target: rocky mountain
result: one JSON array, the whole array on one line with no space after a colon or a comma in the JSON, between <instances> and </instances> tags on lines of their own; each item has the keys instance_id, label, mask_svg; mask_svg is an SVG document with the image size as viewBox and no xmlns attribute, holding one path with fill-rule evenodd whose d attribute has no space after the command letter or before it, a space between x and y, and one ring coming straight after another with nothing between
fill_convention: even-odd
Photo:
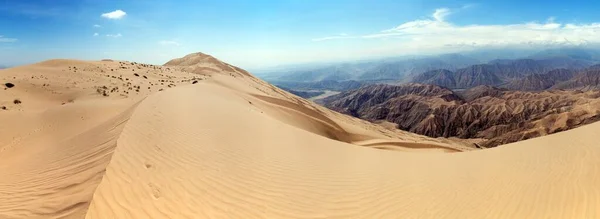
<instances>
[{"instance_id":1,"label":"rocky mountain","mask_svg":"<svg viewBox=\"0 0 600 219\"><path fill-rule=\"evenodd\" d=\"M578 73L569 80L557 84L552 87L552 89L566 89L575 90L573 89L582 90L591 90L600 89L600 67L596 66L591 67Z\"/></svg>"},{"instance_id":2,"label":"rocky mountain","mask_svg":"<svg viewBox=\"0 0 600 219\"><path fill-rule=\"evenodd\" d=\"M457 85L456 80L455 73L449 70L443 69L437 69L439 70L434 70L422 73L414 77L413 80L423 84L427 84L440 85L447 87L456 87Z\"/></svg>"},{"instance_id":3,"label":"rocky mountain","mask_svg":"<svg viewBox=\"0 0 600 219\"><path fill-rule=\"evenodd\" d=\"M550 58L540 59L536 60L543 65L555 69L562 69L560 68L573 70L584 69L592 65L596 64L599 60L587 60L577 59L570 57L548 57Z\"/></svg>"},{"instance_id":4,"label":"rocky mountain","mask_svg":"<svg viewBox=\"0 0 600 219\"><path fill-rule=\"evenodd\" d=\"M358 80L402 80L406 78L410 78L421 73L433 70L442 69L454 70L471 65L480 63L479 61L459 54L447 54L431 57L425 57L394 61L384 62L365 72L359 76Z\"/></svg>"},{"instance_id":5,"label":"rocky mountain","mask_svg":"<svg viewBox=\"0 0 600 219\"><path fill-rule=\"evenodd\" d=\"M546 89L561 81L568 80L572 75L569 71L574 71L588 66L592 63L582 62L579 60L568 58L560 59L556 57L551 59L537 60L529 59L507 60L500 59L491 61L487 64L474 65L459 69L453 72L437 70L426 72L414 77L412 83L422 83L433 84L454 89L466 89L481 85L501 86L513 89L522 90L541 90ZM569 70L560 70L557 72L552 71L565 66L569 66Z\"/></svg>"},{"instance_id":6,"label":"rocky mountain","mask_svg":"<svg viewBox=\"0 0 600 219\"><path fill-rule=\"evenodd\" d=\"M575 74L574 70L564 69L555 69L543 74L535 74L529 75L523 78L514 80L503 86L504 87L512 90L531 91L539 91L548 89L559 83L567 81L571 79Z\"/></svg>"},{"instance_id":7,"label":"rocky mountain","mask_svg":"<svg viewBox=\"0 0 600 219\"><path fill-rule=\"evenodd\" d=\"M600 91L583 92L579 91L563 91L559 90L539 92L510 91L490 86L480 86L457 93L445 88L434 85L412 84L405 84L400 86L386 85L375 85L365 86L357 90L347 91L323 100L324 105L333 110L371 121L379 121L384 120L397 124L398 128L404 130L433 137L444 137L477 138L486 139L480 144L485 147L490 147L549 134L573 128L594 121L600 120Z\"/></svg>"},{"instance_id":8,"label":"rocky mountain","mask_svg":"<svg viewBox=\"0 0 600 219\"><path fill-rule=\"evenodd\" d=\"M571 73L565 71L577 72L599 62L600 53L592 50L572 49L555 49L557 50L530 51L528 56L526 51L514 51L515 55L528 58L512 59L501 58L492 60L484 64L479 60L464 54L448 54L432 56L391 58L373 61L350 62L325 65L321 64L312 68L305 66L277 73L270 73L265 79L273 84L277 84L297 90L307 89L317 89L343 91L354 88L357 82L363 84L386 83L417 83L432 84L454 89L467 89L482 85L487 85L525 91L532 91L548 89L570 78ZM558 69L565 69L557 73L566 75L554 75ZM497 57L513 57L505 54ZM491 51L492 54L500 51Z\"/></svg>"},{"instance_id":9,"label":"rocky mountain","mask_svg":"<svg viewBox=\"0 0 600 219\"><path fill-rule=\"evenodd\" d=\"M454 89L468 88L480 85L496 85L502 83L503 81L499 75L502 75L502 69L498 67L504 64L480 64L478 65L473 65L465 68L459 69L454 72L447 70L435 70L422 73L414 77L411 82L415 83L432 84Z\"/></svg>"},{"instance_id":10,"label":"rocky mountain","mask_svg":"<svg viewBox=\"0 0 600 219\"><path fill-rule=\"evenodd\" d=\"M550 70L554 69L550 62L540 60L528 59L518 59L514 60L511 60L507 62L499 62L493 61L488 64L494 65L499 72L494 72L501 78L509 78L509 79L522 77L523 76L539 73L544 73Z\"/></svg>"},{"instance_id":11,"label":"rocky mountain","mask_svg":"<svg viewBox=\"0 0 600 219\"><path fill-rule=\"evenodd\" d=\"M497 65L484 64L480 65L475 65L465 68L457 70L454 75L456 83L454 86L450 86L442 84L436 84L438 85L451 88L468 88L480 85L493 85L501 83L502 81L500 76L501 70ZM419 82L418 80L413 82Z\"/></svg>"},{"instance_id":12,"label":"rocky mountain","mask_svg":"<svg viewBox=\"0 0 600 219\"><path fill-rule=\"evenodd\" d=\"M456 93L461 97L467 102L472 101L479 98L486 97L492 97L497 98L503 95L505 91L509 91L507 89L494 87L492 86L485 85L481 85L470 89L459 91Z\"/></svg>"},{"instance_id":13,"label":"rocky mountain","mask_svg":"<svg viewBox=\"0 0 600 219\"><path fill-rule=\"evenodd\" d=\"M415 84L407 84L400 86L381 84L366 86L360 89L344 92L338 95L326 98L324 101L325 105L337 111L355 116L361 118L365 115L372 120L376 120L388 113L394 103L389 102L398 97L402 97L403 99L420 100L439 99L440 102L459 101L462 99L449 90L435 85ZM364 106L380 106L373 108ZM406 107L411 107L414 105L410 104ZM380 105L385 103L385 106Z\"/></svg>"}]
</instances>

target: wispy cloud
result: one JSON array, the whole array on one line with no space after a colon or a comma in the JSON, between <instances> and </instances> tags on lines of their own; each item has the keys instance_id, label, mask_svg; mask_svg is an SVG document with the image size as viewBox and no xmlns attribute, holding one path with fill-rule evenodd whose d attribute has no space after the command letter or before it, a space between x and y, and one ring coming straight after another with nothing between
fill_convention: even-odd
<instances>
[{"instance_id":1,"label":"wispy cloud","mask_svg":"<svg viewBox=\"0 0 600 219\"><path fill-rule=\"evenodd\" d=\"M355 36L336 36L313 39L317 41L354 38L363 40L384 39L391 39L385 43L392 43L395 48L404 48L417 50L422 49L432 50L450 48L467 48L491 46L540 45L580 45L592 43L600 43L600 23L558 23L554 17L549 18L544 22L530 22L499 25L481 25L477 24L459 25L448 21L448 16L470 6L465 6L458 9L439 8L434 11L429 18L410 21L393 28L374 33Z\"/></svg>"},{"instance_id":2,"label":"wispy cloud","mask_svg":"<svg viewBox=\"0 0 600 219\"><path fill-rule=\"evenodd\" d=\"M332 36L317 38L311 40L316 42L319 41L335 40L338 39L342 39L355 38L352 36L347 35L349 34L342 33L337 35Z\"/></svg>"},{"instance_id":3,"label":"wispy cloud","mask_svg":"<svg viewBox=\"0 0 600 219\"><path fill-rule=\"evenodd\" d=\"M159 44L165 46L181 46L181 44L179 42L170 40L162 40L164 41L159 41Z\"/></svg>"},{"instance_id":4,"label":"wispy cloud","mask_svg":"<svg viewBox=\"0 0 600 219\"><path fill-rule=\"evenodd\" d=\"M99 36L99 33L94 33L93 35L94 37Z\"/></svg>"},{"instance_id":5,"label":"wispy cloud","mask_svg":"<svg viewBox=\"0 0 600 219\"><path fill-rule=\"evenodd\" d=\"M120 19L126 16L127 14L127 13L121 10L115 10L115 11L102 14L101 17L109 19Z\"/></svg>"},{"instance_id":6,"label":"wispy cloud","mask_svg":"<svg viewBox=\"0 0 600 219\"><path fill-rule=\"evenodd\" d=\"M94 24L93 27L97 28L101 28L103 26L96 24Z\"/></svg>"},{"instance_id":7,"label":"wispy cloud","mask_svg":"<svg viewBox=\"0 0 600 219\"><path fill-rule=\"evenodd\" d=\"M123 36L119 33L117 34L108 34L106 35L107 37L118 38Z\"/></svg>"},{"instance_id":8,"label":"wispy cloud","mask_svg":"<svg viewBox=\"0 0 600 219\"><path fill-rule=\"evenodd\" d=\"M446 17L451 14L451 13L450 9L446 8L438 8L440 9L436 9L432 16L436 21L444 21L445 17Z\"/></svg>"},{"instance_id":9,"label":"wispy cloud","mask_svg":"<svg viewBox=\"0 0 600 219\"><path fill-rule=\"evenodd\" d=\"M7 38L1 35L0 36L0 43L12 43L18 41L16 38Z\"/></svg>"}]
</instances>

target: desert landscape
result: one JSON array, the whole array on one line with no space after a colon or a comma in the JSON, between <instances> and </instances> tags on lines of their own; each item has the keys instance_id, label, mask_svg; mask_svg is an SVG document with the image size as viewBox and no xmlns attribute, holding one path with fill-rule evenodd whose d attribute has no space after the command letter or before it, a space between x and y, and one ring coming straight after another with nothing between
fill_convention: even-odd
<instances>
[{"instance_id":1,"label":"desert landscape","mask_svg":"<svg viewBox=\"0 0 600 219\"><path fill-rule=\"evenodd\" d=\"M168 62L161 66L114 60L91 61L53 60L0 70L0 107L0 218L600 218L600 123L592 123L558 133L480 150L472 142L456 138L433 138L371 123L336 112L287 92L255 77L251 73L202 53L195 53ZM410 92L450 99L453 92L431 87L425 94L412 87ZM551 100L564 100L564 104L579 104L558 93L546 93ZM513 99L521 94L503 91L498 95ZM592 94L582 93L593 105ZM579 111L592 113L591 109L574 108Z\"/></svg>"},{"instance_id":2,"label":"desert landscape","mask_svg":"<svg viewBox=\"0 0 600 219\"><path fill-rule=\"evenodd\" d=\"M384 1L378 0L278 1L212 0L192 1L0 0L0 219L160 219L164 218L363 219L600 219L600 38L599 1L458 1Z\"/></svg>"}]
</instances>

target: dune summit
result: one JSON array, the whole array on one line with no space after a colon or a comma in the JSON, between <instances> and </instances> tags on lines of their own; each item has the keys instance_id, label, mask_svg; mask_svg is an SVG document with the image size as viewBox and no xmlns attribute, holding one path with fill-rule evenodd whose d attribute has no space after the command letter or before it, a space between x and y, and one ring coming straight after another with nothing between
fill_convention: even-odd
<instances>
[{"instance_id":1,"label":"dune summit","mask_svg":"<svg viewBox=\"0 0 600 219\"><path fill-rule=\"evenodd\" d=\"M0 207L0 218L352 218L599 218L600 212L600 123L595 123L564 132L489 149L475 151L461 142L440 138L431 138L397 130L392 130L335 112L293 95L254 77L250 73L201 53L195 53L160 66L118 61L89 62L70 60L52 60L32 65L0 70L0 83L13 83L13 88L0 90L0 120Z\"/></svg>"}]
</instances>

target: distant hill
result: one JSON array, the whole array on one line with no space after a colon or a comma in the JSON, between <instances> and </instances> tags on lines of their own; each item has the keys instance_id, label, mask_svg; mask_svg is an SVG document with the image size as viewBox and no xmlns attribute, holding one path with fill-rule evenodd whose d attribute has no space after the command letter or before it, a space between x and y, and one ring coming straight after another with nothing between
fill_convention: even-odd
<instances>
[{"instance_id":1,"label":"distant hill","mask_svg":"<svg viewBox=\"0 0 600 219\"><path fill-rule=\"evenodd\" d=\"M466 89L482 85L500 86L518 90L541 90L546 89L560 82L570 79L573 75L573 71L577 71L583 68L589 67L592 63L570 58L558 58L537 60L531 59L505 60L501 59L491 61L487 64L479 64L459 69L453 72L446 70L436 70L422 73L414 77L410 82L417 83L433 84L453 89ZM564 69L559 71L556 69Z\"/></svg>"},{"instance_id":2,"label":"distant hill","mask_svg":"<svg viewBox=\"0 0 600 219\"><path fill-rule=\"evenodd\" d=\"M600 89L600 68L594 67L587 69L578 73L569 80L557 84L552 87L552 89L570 89L585 90L589 90Z\"/></svg>"},{"instance_id":3,"label":"distant hill","mask_svg":"<svg viewBox=\"0 0 600 219\"><path fill-rule=\"evenodd\" d=\"M298 70L298 69L287 72L282 72L278 74L271 73L267 79L269 82L277 81L308 82L327 81L338 81L353 80L364 81L387 80L401 80L408 76L412 76L424 72L437 69L446 69L453 70L475 64L481 63L476 59L459 54L445 54L445 55L396 59L387 59L378 61L351 63L334 64L327 66L310 69Z\"/></svg>"},{"instance_id":4,"label":"distant hill","mask_svg":"<svg viewBox=\"0 0 600 219\"><path fill-rule=\"evenodd\" d=\"M412 81L424 84L429 84L438 85L446 87L455 87L457 86L455 73L449 70L443 69L439 69L437 70L433 70L417 75Z\"/></svg>"},{"instance_id":5,"label":"distant hill","mask_svg":"<svg viewBox=\"0 0 600 219\"><path fill-rule=\"evenodd\" d=\"M592 49L581 48L577 48L573 47L571 48L565 47L567 48L560 48L548 49L540 51L529 56L528 58L537 59L561 58L568 58L580 60L595 61L600 61L600 51Z\"/></svg>"},{"instance_id":6,"label":"distant hill","mask_svg":"<svg viewBox=\"0 0 600 219\"><path fill-rule=\"evenodd\" d=\"M512 90L535 91L547 89L554 87L572 87L576 85L557 85L570 79L580 71L596 64L600 63L600 50L576 48L562 48L560 49L534 50L501 49L495 50L482 50L460 53L455 53L430 56L415 56L383 59L374 61L366 61L315 65L312 69L309 65L296 66L287 71L280 69L279 73L270 73L263 78L271 83L297 90L322 90L343 91L357 88L365 84L387 83L391 84L406 83L414 83L433 84L452 89L467 89L482 85L508 88Z\"/></svg>"},{"instance_id":7,"label":"distant hill","mask_svg":"<svg viewBox=\"0 0 600 219\"><path fill-rule=\"evenodd\" d=\"M559 83L569 80L575 75L575 71L567 69L555 69L543 74L535 74L529 75L521 79L514 80L503 86L504 87L512 90L531 91L539 91L548 89Z\"/></svg>"},{"instance_id":8,"label":"distant hill","mask_svg":"<svg viewBox=\"0 0 600 219\"><path fill-rule=\"evenodd\" d=\"M376 66L372 69L360 75L359 80L401 80L412 77L415 75L425 72L438 69L443 69L454 70L463 67L479 63L477 60L457 54L445 55L432 57L418 58L406 60L384 63Z\"/></svg>"},{"instance_id":9,"label":"distant hill","mask_svg":"<svg viewBox=\"0 0 600 219\"><path fill-rule=\"evenodd\" d=\"M512 90L533 91L537 91L551 89L576 90L593 90L600 89L600 65L594 65L587 68L580 70L558 69L550 71L544 74L533 74L521 79L512 81L504 86L502 86Z\"/></svg>"}]
</instances>

